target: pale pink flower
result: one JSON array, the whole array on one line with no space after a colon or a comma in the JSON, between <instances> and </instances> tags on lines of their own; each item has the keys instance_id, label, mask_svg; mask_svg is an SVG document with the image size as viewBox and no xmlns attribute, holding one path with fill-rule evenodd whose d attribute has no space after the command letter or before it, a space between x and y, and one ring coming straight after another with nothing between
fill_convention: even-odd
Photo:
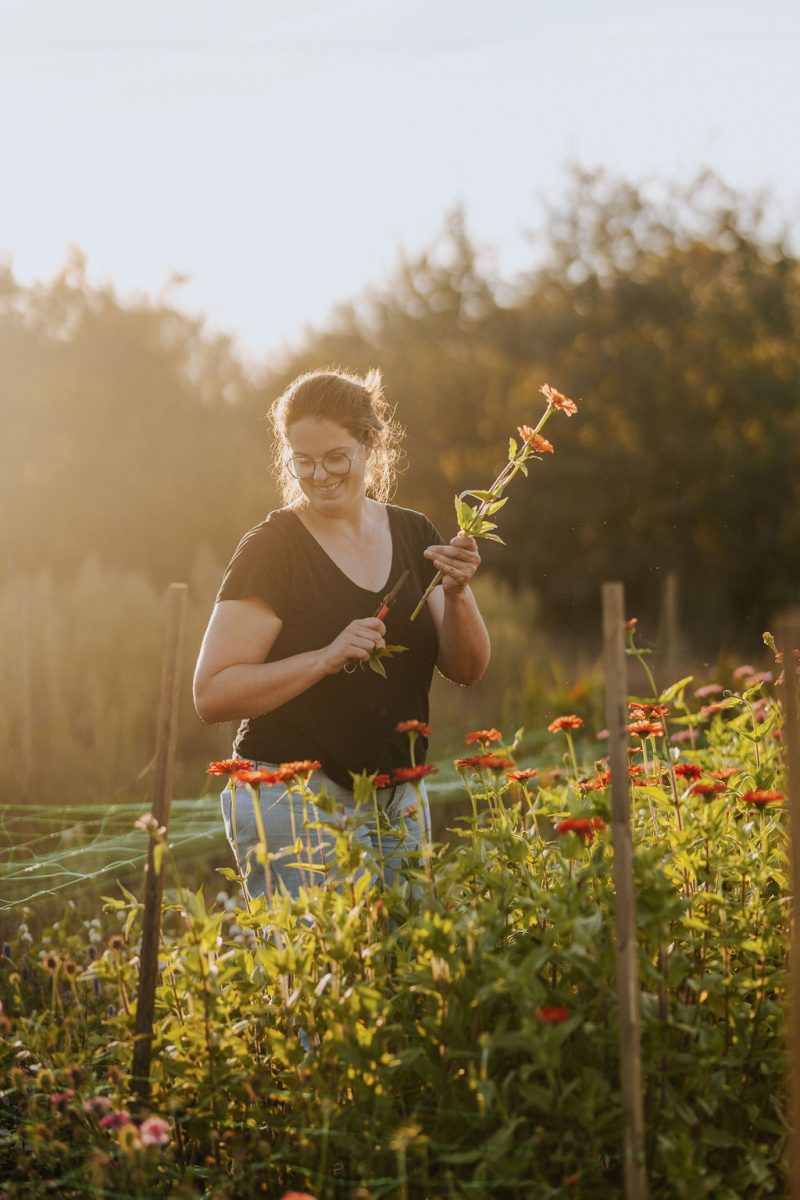
<instances>
[{"instance_id":1,"label":"pale pink flower","mask_svg":"<svg viewBox=\"0 0 800 1200\"><path fill-rule=\"evenodd\" d=\"M694 694L697 698L706 698L713 695L721 694L724 690L723 686L717 683L709 683L697 689Z\"/></svg>"},{"instance_id":2,"label":"pale pink flower","mask_svg":"<svg viewBox=\"0 0 800 1200\"><path fill-rule=\"evenodd\" d=\"M143 1146L167 1146L170 1141L170 1130L169 1123L163 1118L156 1116L151 1116L144 1120L139 1128L139 1136Z\"/></svg>"}]
</instances>

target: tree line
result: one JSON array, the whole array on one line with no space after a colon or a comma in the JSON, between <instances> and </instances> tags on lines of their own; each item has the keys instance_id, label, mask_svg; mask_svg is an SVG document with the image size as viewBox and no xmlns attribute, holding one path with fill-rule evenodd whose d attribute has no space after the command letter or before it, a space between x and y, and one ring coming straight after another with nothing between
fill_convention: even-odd
<instances>
[{"instance_id":1,"label":"tree line","mask_svg":"<svg viewBox=\"0 0 800 1200\"><path fill-rule=\"evenodd\" d=\"M547 425L556 453L532 469L499 516L506 547L483 543L486 570L537 593L544 622L570 635L590 621L594 638L599 583L609 577L625 579L631 606L653 606L664 573L675 570L682 581L684 619L690 631L731 644L764 625L779 606L797 602L800 582L800 271L785 231L773 231L757 197L733 193L711 174L655 197L629 183L576 169L559 205L549 212L535 267L512 282L498 278L468 234L463 212L449 213L440 237L422 254L404 257L385 284L339 306L326 327L309 333L299 350L248 373L230 341L163 300L122 301L111 287L90 287L80 253L48 284L25 287L7 266L0 273L0 494L6 519L0 528L0 572L49 568L55 579L72 577L89 552L107 566L142 571L158 585L187 576L201 546L224 566L242 533L279 502L270 476L266 411L286 382L311 366L382 367L387 394L407 432L407 469L400 478L396 502L426 511L446 535L454 534L453 491L488 485L505 458L508 436L542 412L538 388L545 381L579 401L579 415Z\"/></svg>"}]
</instances>

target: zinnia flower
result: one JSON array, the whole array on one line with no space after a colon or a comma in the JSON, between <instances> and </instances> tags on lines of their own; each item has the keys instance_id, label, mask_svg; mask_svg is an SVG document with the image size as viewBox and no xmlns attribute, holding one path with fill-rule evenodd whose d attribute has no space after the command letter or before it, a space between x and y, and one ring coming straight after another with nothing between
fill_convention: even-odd
<instances>
[{"instance_id":1,"label":"zinnia flower","mask_svg":"<svg viewBox=\"0 0 800 1200\"><path fill-rule=\"evenodd\" d=\"M534 768L526 768L524 769L506 769L505 774L508 779L519 782L533 778L538 775L538 770Z\"/></svg>"},{"instance_id":2,"label":"zinnia flower","mask_svg":"<svg viewBox=\"0 0 800 1200\"><path fill-rule=\"evenodd\" d=\"M416 781L430 774L438 772L438 768L432 764L420 764L422 765L397 768L392 772L392 784L398 784Z\"/></svg>"},{"instance_id":3,"label":"zinnia flower","mask_svg":"<svg viewBox=\"0 0 800 1200\"><path fill-rule=\"evenodd\" d=\"M124 1153L130 1154L141 1148L142 1144L139 1137L139 1132L135 1124L130 1122L120 1127L117 1131L117 1138L120 1146Z\"/></svg>"},{"instance_id":4,"label":"zinnia flower","mask_svg":"<svg viewBox=\"0 0 800 1200\"><path fill-rule=\"evenodd\" d=\"M125 1110L116 1110L101 1118L100 1123L101 1128L108 1130L115 1130L123 1127L131 1122L130 1114Z\"/></svg>"},{"instance_id":5,"label":"zinnia flower","mask_svg":"<svg viewBox=\"0 0 800 1200\"><path fill-rule=\"evenodd\" d=\"M783 793L777 790L761 789L756 789L743 794L742 799L744 803L762 808L771 803L777 803L783 801Z\"/></svg>"},{"instance_id":6,"label":"zinnia flower","mask_svg":"<svg viewBox=\"0 0 800 1200\"><path fill-rule=\"evenodd\" d=\"M728 706L716 703L713 703L709 705L701 707L699 714L701 718L705 718L725 710L724 709Z\"/></svg>"},{"instance_id":7,"label":"zinnia flower","mask_svg":"<svg viewBox=\"0 0 800 1200\"><path fill-rule=\"evenodd\" d=\"M592 779L580 782L579 785L581 791L601 790L609 786L611 778L611 772L609 768L607 770L600 772Z\"/></svg>"},{"instance_id":8,"label":"zinnia flower","mask_svg":"<svg viewBox=\"0 0 800 1200\"><path fill-rule=\"evenodd\" d=\"M680 763L675 766L674 771L677 777L686 779L691 781L695 781L701 778L703 771L699 765L688 763Z\"/></svg>"},{"instance_id":9,"label":"zinnia flower","mask_svg":"<svg viewBox=\"0 0 800 1200\"><path fill-rule=\"evenodd\" d=\"M695 690L694 695L698 698L706 698L713 695L720 695L724 690L722 685L715 683L709 683Z\"/></svg>"},{"instance_id":10,"label":"zinnia flower","mask_svg":"<svg viewBox=\"0 0 800 1200\"><path fill-rule=\"evenodd\" d=\"M231 772L230 776L235 782L257 787L263 784L272 785L285 781L282 771L274 771L263 768L253 769L248 768Z\"/></svg>"},{"instance_id":11,"label":"zinnia flower","mask_svg":"<svg viewBox=\"0 0 800 1200\"><path fill-rule=\"evenodd\" d=\"M109 937L107 945L108 944L109 949L117 953L121 952L125 947L125 940L123 934L114 934Z\"/></svg>"},{"instance_id":12,"label":"zinnia flower","mask_svg":"<svg viewBox=\"0 0 800 1200\"><path fill-rule=\"evenodd\" d=\"M518 427L518 432L522 440L528 444L535 452L544 453L554 453L554 446L542 435L535 432L529 425L523 425Z\"/></svg>"},{"instance_id":13,"label":"zinnia flower","mask_svg":"<svg viewBox=\"0 0 800 1200\"><path fill-rule=\"evenodd\" d=\"M657 721L641 720L636 720L626 726L626 731L643 739L647 737L663 735L665 731L662 723Z\"/></svg>"},{"instance_id":14,"label":"zinnia flower","mask_svg":"<svg viewBox=\"0 0 800 1200\"><path fill-rule=\"evenodd\" d=\"M279 764L279 782L290 782L301 775L309 775L313 772L321 769L321 762L314 760L298 760Z\"/></svg>"},{"instance_id":15,"label":"zinnia flower","mask_svg":"<svg viewBox=\"0 0 800 1200\"><path fill-rule=\"evenodd\" d=\"M584 724L584 720L580 717L573 714L559 717L552 721L548 726L548 731L552 733L577 729L581 728Z\"/></svg>"},{"instance_id":16,"label":"zinnia flower","mask_svg":"<svg viewBox=\"0 0 800 1200\"><path fill-rule=\"evenodd\" d=\"M496 729L492 728L490 729L483 729L470 732L465 735L465 744L485 743L502 740L502 733Z\"/></svg>"},{"instance_id":17,"label":"zinnia flower","mask_svg":"<svg viewBox=\"0 0 800 1200\"><path fill-rule=\"evenodd\" d=\"M376 789L382 789L391 785L391 776L387 773L378 773L371 777L373 785Z\"/></svg>"},{"instance_id":18,"label":"zinnia flower","mask_svg":"<svg viewBox=\"0 0 800 1200\"><path fill-rule=\"evenodd\" d=\"M97 1118L107 1114L112 1110L113 1106L112 1102L108 1096L100 1094L85 1099L83 1106L84 1110Z\"/></svg>"},{"instance_id":19,"label":"zinnia flower","mask_svg":"<svg viewBox=\"0 0 800 1200\"><path fill-rule=\"evenodd\" d=\"M511 758L493 753L488 753L482 755L476 756L475 762L478 767L499 771L514 768L514 763Z\"/></svg>"},{"instance_id":20,"label":"zinnia flower","mask_svg":"<svg viewBox=\"0 0 800 1200\"><path fill-rule=\"evenodd\" d=\"M51 1094L50 1099L51 1103L57 1106L65 1103L74 1098L75 1092L71 1089L65 1089L64 1091Z\"/></svg>"},{"instance_id":21,"label":"zinnia flower","mask_svg":"<svg viewBox=\"0 0 800 1200\"><path fill-rule=\"evenodd\" d=\"M733 671L733 678L736 680L752 677L756 672L756 668L749 664L742 664Z\"/></svg>"},{"instance_id":22,"label":"zinnia flower","mask_svg":"<svg viewBox=\"0 0 800 1200\"><path fill-rule=\"evenodd\" d=\"M715 768L709 772L709 775L714 778L722 781L726 781L730 779L740 771L740 768L732 767Z\"/></svg>"},{"instance_id":23,"label":"zinnia flower","mask_svg":"<svg viewBox=\"0 0 800 1200\"><path fill-rule=\"evenodd\" d=\"M570 1013L568 1007L558 1006L542 1006L537 1009L537 1015L542 1022L549 1024L561 1024L568 1020Z\"/></svg>"},{"instance_id":24,"label":"zinnia flower","mask_svg":"<svg viewBox=\"0 0 800 1200\"><path fill-rule=\"evenodd\" d=\"M139 1128L139 1136L144 1146L166 1146L170 1140L170 1130L169 1123L163 1118L156 1116L151 1116L142 1122Z\"/></svg>"},{"instance_id":25,"label":"zinnia flower","mask_svg":"<svg viewBox=\"0 0 800 1200\"><path fill-rule=\"evenodd\" d=\"M251 760L243 759L227 759L225 760L212 761L206 771L207 774L218 775L229 774L233 772L252 768L253 764Z\"/></svg>"},{"instance_id":26,"label":"zinnia flower","mask_svg":"<svg viewBox=\"0 0 800 1200\"><path fill-rule=\"evenodd\" d=\"M539 390L546 400L548 404L569 416L574 415L578 410L577 405L570 399L545 383Z\"/></svg>"},{"instance_id":27,"label":"zinnia flower","mask_svg":"<svg viewBox=\"0 0 800 1200\"><path fill-rule=\"evenodd\" d=\"M394 728L396 733L421 733L423 737L431 737L431 729L430 725L426 725L424 721L410 720L412 721L400 721Z\"/></svg>"},{"instance_id":28,"label":"zinnia flower","mask_svg":"<svg viewBox=\"0 0 800 1200\"><path fill-rule=\"evenodd\" d=\"M582 818L569 818L562 821L555 828L556 834L561 835L573 831L585 841L591 839L595 830L605 829L605 822L599 817L584 817Z\"/></svg>"},{"instance_id":29,"label":"zinnia flower","mask_svg":"<svg viewBox=\"0 0 800 1200\"><path fill-rule=\"evenodd\" d=\"M701 783L694 783L691 789L692 794L708 799L726 790L725 784L721 782L709 783Z\"/></svg>"}]
</instances>

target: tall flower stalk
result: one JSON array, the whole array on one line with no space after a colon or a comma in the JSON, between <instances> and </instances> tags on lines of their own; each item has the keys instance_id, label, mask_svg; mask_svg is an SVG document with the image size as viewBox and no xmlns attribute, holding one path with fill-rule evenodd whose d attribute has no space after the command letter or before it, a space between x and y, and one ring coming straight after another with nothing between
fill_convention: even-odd
<instances>
[{"instance_id":1,"label":"tall flower stalk","mask_svg":"<svg viewBox=\"0 0 800 1200\"><path fill-rule=\"evenodd\" d=\"M539 390L548 404L536 427L524 425L518 427L521 445L513 437L509 439L508 461L488 490L466 490L455 496L455 507L459 528L464 533L475 538L485 538L503 543L503 539L493 532L498 525L486 519L497 513L509 498L502 493L520 471L527 477L527 462L532 459L540 460L543 453L553 453L553 446L540 432L556 408L570 416L578 411L575 402L545 383ZM411 615L412 622L418 616L429 596L442 577L441 570L437 572ZM464 497L470 497L478 501L477 505L470 505Z\"/></svg>"}]
</instances>

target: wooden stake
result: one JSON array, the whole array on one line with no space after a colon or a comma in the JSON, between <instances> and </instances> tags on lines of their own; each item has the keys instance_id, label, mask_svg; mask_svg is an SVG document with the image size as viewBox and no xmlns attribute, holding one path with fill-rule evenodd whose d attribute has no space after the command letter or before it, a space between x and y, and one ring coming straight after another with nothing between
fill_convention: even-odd
<instances>
[{"instance_id":1,"label":"wooden stake","mask_svg":"<svg viewBox=\"0 0 800 1200\"><path fill-rule=\"evenodd\" d=\"M32 777L33 755L33 699L30 642L30 611L31 591L27 577L24 573L20 578L20 640L19 644L20 664L20 687L19 691L20 703L21 728L20 745L24 774L29 781Z\"/></svg>"},{"instance_id":2,"label":"wooden stake","mask_svg":"<svg viewBox=\"0 0 800 1200\"><path fill-rule=\"evenodd\" d=\"M623 1140L624 1200L643 1200L646 1195L640 1030L640 993L637 956L635 900L627 746L625 730L627 708L624 591L622 583L613 582L602 584L604 660L606 683L606 721L609 732L608 744L611 768L613 869L615 894L616 960L619 1017L620 1067L624 1119Z\"/></svg>"},{"instance_id":3,"label":"wooden stake","mask_svg":"<svg viewBox=\"0 0 800 1200\"><path fill-rule=\"evenodd\" d=\"M793 612L780 619L777 632L777 644L783 655L783 690L784 726L783 735L786 776L786 805L788 812L791 882L789 977L789 1059L788 1064L789 1086L789 1195L792 1200L800 1200L800 1066L796 1057L800 1051L800 741L800 728L798 710L798 680L793 650L800 646L800 612Z\"/></svg>"},{"instance_id":4,"label":"wooden stake","mask_svg":"<svg viewBox=\"0 0 800 1200\"><path fill-rule=\"evenodd\" d=\"M174 583L169 586L167 597L167 625L165 638L157 735L152 812L159 826L168 827L172 791L177 730L177 716L181 645L188 589L186 584ZM158 956L164 876L163 857L156 871L154 852L156 841L151 837L144 890L144 906L132 1067L132 1086L142 1100L147 1100L150 1090L150 1071L155 995L158 973Z\"/></svg>"}]
</instances>

